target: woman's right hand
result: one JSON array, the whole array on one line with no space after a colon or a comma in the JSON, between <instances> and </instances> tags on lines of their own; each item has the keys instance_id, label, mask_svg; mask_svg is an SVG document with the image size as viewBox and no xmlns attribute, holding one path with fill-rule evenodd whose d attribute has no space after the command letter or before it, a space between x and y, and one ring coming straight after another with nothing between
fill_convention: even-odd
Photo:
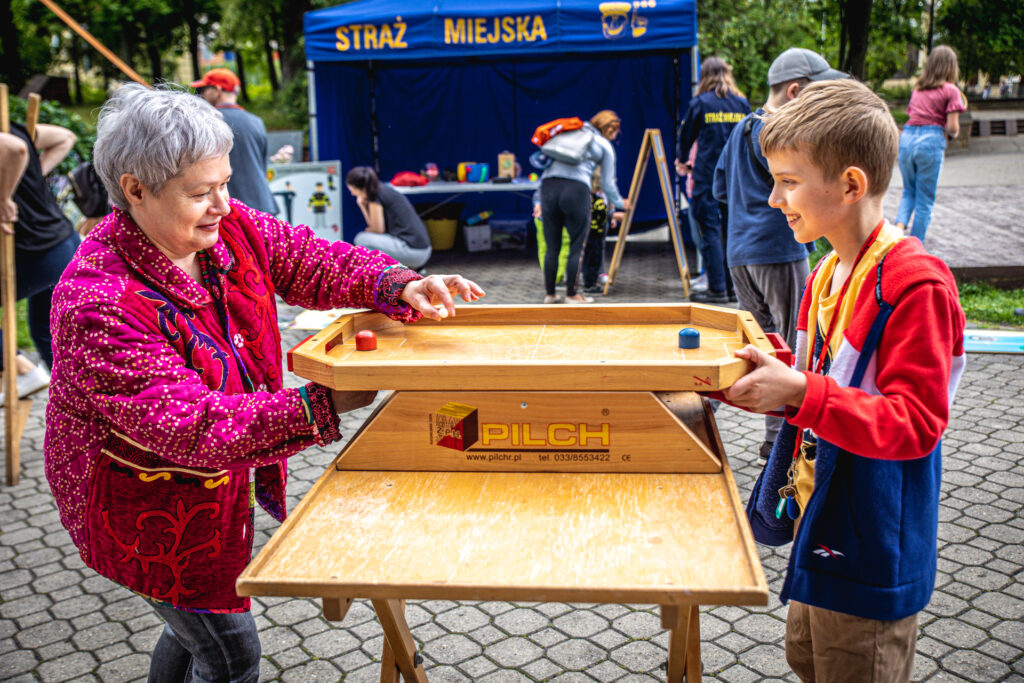
<instances>
[{"instance_id":1,"label":"woman's right hand","mask_svg":"<svg viewBox=\"0 0 1024 683\"><path fill-rule=\"evenodd\" d=\"M347 391L331 390L332 400L335 410L339 414L352 411L370 405L376 397L377 391Z\"/></svg>"}]
</instances>

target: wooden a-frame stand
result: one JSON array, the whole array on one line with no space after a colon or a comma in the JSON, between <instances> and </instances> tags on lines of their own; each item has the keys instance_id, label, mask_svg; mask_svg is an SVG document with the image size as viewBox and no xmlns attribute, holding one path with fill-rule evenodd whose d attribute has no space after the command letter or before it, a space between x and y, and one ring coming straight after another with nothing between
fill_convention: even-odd
<instances>
[{"instance_id":1,"label":"wooden a-frame stand","mask_svg":"<svg viewBox=\"0 0 1024 683\"><path fill-rule=\"evenodd\" d=\"M2 329L4 370L3 378L5 419L5 479L8 486L18 485L20 477L20 443L32 404L31 399L19 399L17 385L17 368L16 364L17 348L16 281L14 235L8 231L12 226L3 223L0 233L0 306L3 310L0 325ZM40 99L39 94L30 94L25 124L29 136L33 138L38 118ZM0 84L0 132L9 133L10 129L8 88L6 84Z\"/></svg>"},{"instance_id":2,"label":"wooden a-frame stand","mask_svg":"<svg viewBox=\"0 0 1024 683\"><path fill-rule=\"evenodd\" d=\"M677 212L673 196L671 177L660 129L645 129L628 197L631 203L619 232L603 293L607 295L613 286L621 262L647 165L647 161L652 152L665 205L669 230L682 282L685 297L690 298L689 275L684 246L679 229Z\"/></svg>"}]
</instances>

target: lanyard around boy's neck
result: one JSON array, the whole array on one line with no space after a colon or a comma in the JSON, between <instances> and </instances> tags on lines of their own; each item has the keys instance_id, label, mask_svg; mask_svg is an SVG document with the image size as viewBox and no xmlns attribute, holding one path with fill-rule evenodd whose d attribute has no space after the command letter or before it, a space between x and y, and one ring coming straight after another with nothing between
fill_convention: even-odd
<instances>
[{"instance_id":1,"label":"lanyard around boy's neck","mask_svg":"<svg viewBox=\"0 0 1024 683\"><path fill-rule=\"evenodd\" d=\"M840 318L842 302L848 290L851 281L861 260L870 249L876 240L885 222L884 218L879 223L862 246L854 262L849 274L843 284L836 302L826 335L825 335L821 350L816 363L810 363L812 371L818 374L822 374L826 357L829 351L830 341L836 327L839 316ZM812 362L814 344L812 339L810 345Z\"/></svg>"}]
</instances>

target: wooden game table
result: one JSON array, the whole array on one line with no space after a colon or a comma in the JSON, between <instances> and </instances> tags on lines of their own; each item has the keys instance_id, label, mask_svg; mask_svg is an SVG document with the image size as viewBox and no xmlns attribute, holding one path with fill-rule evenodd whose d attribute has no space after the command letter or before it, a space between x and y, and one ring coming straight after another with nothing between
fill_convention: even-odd
<instances>
[{"instance_id":1,"label":"wooden game table","mask_svg":"<svg viewBox=\"0 0 1024 683\"><path fill-rule=\"evenodd\" d=\"M454 318L403 325L371 312L348 313L289 352L289 367L300 376L340 389L393 389L236 582L239 595L322 597L325 618L341 621L354 598L370 598L385 633L381 680L426 681L423 665L404 617L404 599L652 603L660 606L663 627L669 630L668 681L701 679L698 604L765 605L767 585L710 406L694 389L713 391L727 387L751 368L731 353L749 342L775 355L775 347L748 313L702 305L681 305L521 306L463 306ZM700 330L701 348L683 351L676 344L681 327ZM356 351L354 334L368 329L377 333L378 349Z\"/></svg>"}]
</instances>

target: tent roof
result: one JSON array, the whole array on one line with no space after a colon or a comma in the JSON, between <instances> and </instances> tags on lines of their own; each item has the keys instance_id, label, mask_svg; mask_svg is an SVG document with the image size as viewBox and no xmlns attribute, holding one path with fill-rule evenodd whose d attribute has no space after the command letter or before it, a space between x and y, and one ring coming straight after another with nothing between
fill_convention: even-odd
<instances>
[{"instance_id":1,"label":"tent roof","mask_svg":"<svg viewBox=\"0 0 1024 683\"><path fill-rule=\"evenodd\" d=\"M601 51L642 51L689 48L697 44L696 0L642 0L602 2L595 0L518 0L512 3L483 0L438 0L413 4L405 0L358 0L344 5L310 12L304 16L307 59L315 62L392 59L416 60L505 55L534 56Z\"/></svg>"}]
</instances>

